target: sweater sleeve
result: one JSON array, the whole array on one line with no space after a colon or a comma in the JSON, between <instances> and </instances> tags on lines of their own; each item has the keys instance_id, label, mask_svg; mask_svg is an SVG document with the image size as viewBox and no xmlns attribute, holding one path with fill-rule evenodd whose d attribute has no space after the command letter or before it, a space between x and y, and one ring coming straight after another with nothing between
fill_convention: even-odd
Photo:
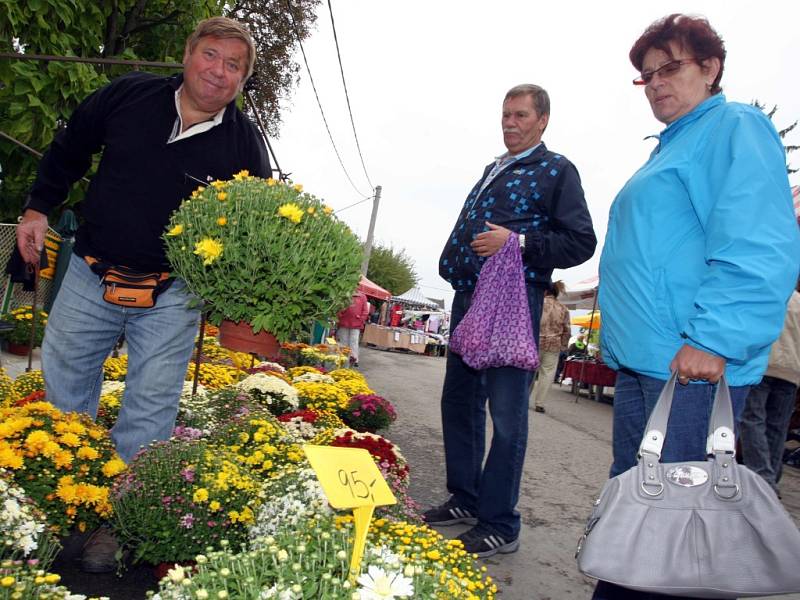
<instances>
[{"instance_id":1,"label":"sweater sleeve","mask_svg":"<svg viewBox=\"0 0 800 600\"><path fill-rule=\"evenodd\" d=\"M65 201L73 184L86 174L91 164L92 156L101 151L105 134L105 122L107 113L121 89L126 88L128 83L136 77L125 76L96 91L83 100L75 110L69 120L67 126L56 134L53 141L40 162L36 178L30 191L24 208L48 214Z\"/></svg>"},{"instance_id":2,"label":"sweater sleeve","mask_svg":"<svg viewBox=\"0 0 800 600\"><path fill-rule=\"evenodd\" d=\"M583 263L593 255L597 241L577 169L567 160L566 164L559 174L553 193L550 197L547 212L549 216L549 229L542 231L533 231L526 235L526 244L524 260L527 265L535 269L569 268Z\"/></svg>"},{"instance_id":3,"label":"sweater sleeve","mask_svg":"<svg viewBox=\"0 0 800 600\"><path fill-rule=\"evenodd\" d=\"M782 144L773 126L764 115L745 106L724 117L702 154L695 161L687 183L691 200L706 233L705 258L707 268L694 301L695 311L682 333L687 343L733 362L744 362L777 338L781 328L788 298L797 280L800 257L800 236L793 212Z\"/></svg>"}]
</instances>

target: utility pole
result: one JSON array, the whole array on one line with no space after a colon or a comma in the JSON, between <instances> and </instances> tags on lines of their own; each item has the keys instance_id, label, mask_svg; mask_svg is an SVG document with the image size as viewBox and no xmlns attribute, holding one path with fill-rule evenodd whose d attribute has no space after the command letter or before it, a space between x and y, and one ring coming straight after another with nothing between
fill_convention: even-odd
<instances>
[{"instance_id":1,"label":"utility pole","mask_svg":"<svg viewBox=\"0 0 800 600\"><path fill-rule=\"evenodd\" d=\"M375 189L375 195L373 201L373 205L369 228L365 244L364 253L364 258L361 267L361 273L366 277L368 270L373 241L373 237L382 187L379 184Z\"/></svg>"}]
</instances>

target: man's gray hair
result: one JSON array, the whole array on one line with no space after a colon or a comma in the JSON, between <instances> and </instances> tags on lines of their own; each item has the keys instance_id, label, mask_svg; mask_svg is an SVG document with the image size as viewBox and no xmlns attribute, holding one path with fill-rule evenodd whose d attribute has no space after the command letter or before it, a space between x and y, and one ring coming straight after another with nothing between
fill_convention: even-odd
<instances>
[{"instance_id":1,"label":"man's gray hair","mask_svg":"<svg viewBox=\"0 0 800 600\"><path fill-rule=\"evenodd\" d=\"M550 114L550 100L547 91L543 88L534 84L520 84L511 88L505 95L504 102L510 98L526 95L531 95L534 108L539 117Z\"/></svg>"}]
</instances>

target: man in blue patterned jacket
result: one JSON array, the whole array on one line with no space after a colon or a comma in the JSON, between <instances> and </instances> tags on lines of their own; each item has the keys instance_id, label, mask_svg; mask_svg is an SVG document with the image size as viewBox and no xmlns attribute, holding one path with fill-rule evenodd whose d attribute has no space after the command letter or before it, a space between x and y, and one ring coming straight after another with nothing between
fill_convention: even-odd
<instances>
[{"instance_id":1,"label":"man in blue patterned jacket","mask_svg":"<svg viewBox=\"0 0 800 600\"><path fill-rule=\"evenodd\" d=\"M549 285L553 268L569 268L587 261L594 252L596 240L577 170L564 156L549 151L541 141L550 113L548 93L537 85L524 84L511 88L504 99L502 117L503 138L507 151L490 164L468 196L440 258L440 275L451 283L456 293L452 305L451 331L455 329L469 307L482 264L503 246L512 231L518 233L523 260L534 339L538 339L544 289ZM517 551L521 517L516 510L528 431L528 394L534 373L511 367L472 370L456 354L449 354L442 397L442 419L449 501L424 513L425 521L432 525L473 524L473 528L459 536L467 551L483 557ZM491 446L484 465L486 404L488 398L493 427Z\"/></svg>"}]
</instances>

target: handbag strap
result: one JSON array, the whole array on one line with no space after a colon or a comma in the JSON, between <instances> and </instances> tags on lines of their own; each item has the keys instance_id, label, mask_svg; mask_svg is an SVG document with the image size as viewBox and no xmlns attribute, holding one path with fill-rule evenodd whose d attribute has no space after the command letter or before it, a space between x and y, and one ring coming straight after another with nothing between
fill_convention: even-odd
<instances>
[{"instance_id":1,"label":"handbag strap","mask_svg":"<svg viewBox=\"0 0 800 600\"><path fill-rule=\"evenodd\" d=\"M733 428L734 423L733 412L729 388L723 374L716 387L714 404L709 422L709 429L707 441L707 454L735 454L735 444ZM654 455L660 459L665 438L678 373L674 370L664 386L657 402L651 414L645 429L645 434L640 445L638 456L645 454Z\"/></svg>"}]
</instances>

